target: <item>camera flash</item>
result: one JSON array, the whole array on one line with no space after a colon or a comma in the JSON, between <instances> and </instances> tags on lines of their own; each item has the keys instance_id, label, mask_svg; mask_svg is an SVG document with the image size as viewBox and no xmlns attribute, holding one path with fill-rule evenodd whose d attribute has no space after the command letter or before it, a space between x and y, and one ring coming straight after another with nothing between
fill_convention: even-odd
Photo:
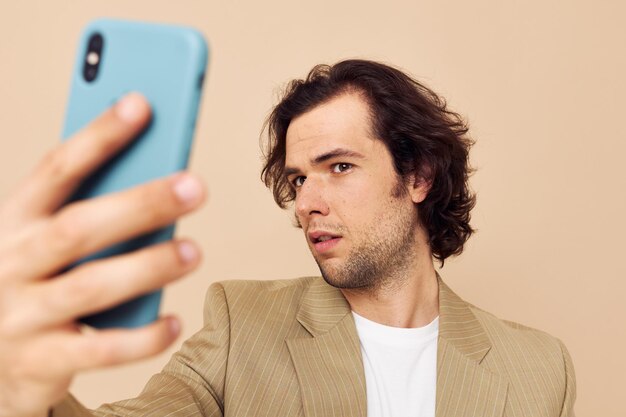
<instances>
[{"instance_id":1,"label":"camera flash","mask_svg":"<svg viewBox=\"0 0 626 417\"><path fill-rule=\"evenodd\" d=\"M99 57L98 53L94 52L89 52L86 59L87 63L91 65L97 65L99 61Z\"/></svg>"}]
</instances>

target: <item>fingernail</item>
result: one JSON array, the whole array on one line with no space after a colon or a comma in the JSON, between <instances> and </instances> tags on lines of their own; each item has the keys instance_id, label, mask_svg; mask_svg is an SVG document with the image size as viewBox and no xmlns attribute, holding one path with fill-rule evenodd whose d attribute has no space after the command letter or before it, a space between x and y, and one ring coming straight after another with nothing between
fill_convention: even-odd
<instances>
[{"instance_id":1,"label":"fingernail","mask_svg":"<svg viewBox=\"0 0 626 417\"><path fill-rule=\"evenodd\" d=\"M201 185L198 180L191 176L186 174L183 174L178 178L174 184L173 188L174 192L181 202L185 203L189 203L194 201L201 195L202 191Z\"/></svg>"},{"instance_id":2,"label":"fingernail","mask_svg":"<svg viewBox=\"0 0 626 417\"><path fill-rule=\"evenodd\" d=\"M192 244L188 242L184 241L179 243L177 248L180 256L184 263L190 263L198 258L198 251L196 247Z\"/></svg>"},{"instance_id":3,"label":"fingernail","mask_svg":"<svg viewBox=\"0 0 626 417\"><path fill-rule=\"evenodd\" d=\"M172 317L168 319L168 328L172 336L175 337L179 335L181 328L181 327L180 323L178 319Z\"/></svg>"},{"instance_id":4,"label":"fingernail","mask_svg":"<svg viewBox=\"0 0 626 417\"><path fill-rule=\"evenodd\" d=\"M123 120L129 122L134 122L138 120L142 117L145 112L145 100L137 93L129 93L119 100L116 104L114 108L117 115Z\"/></svg>"}]
</instances>

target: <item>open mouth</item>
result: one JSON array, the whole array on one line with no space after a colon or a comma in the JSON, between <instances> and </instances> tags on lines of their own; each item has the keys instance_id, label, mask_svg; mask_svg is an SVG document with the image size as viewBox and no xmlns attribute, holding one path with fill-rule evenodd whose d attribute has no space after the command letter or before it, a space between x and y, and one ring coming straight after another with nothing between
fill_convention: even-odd
<instances>
[{"instance_id":1,"label":"open mouth","mask_svg":"<svg viewBox=\"0 0 626 417\"><path fill-rule=\"evenodd\" d=\"M321 236L321 237L313 239L313 243L317 243L324 242L337 238L336 236L326 235Z\"/></svg>"},{"instance_id":2,"label":"open mouth","mask_svg":"<svg viewBox=\"0 0 626 417\"><path fill-rule=\"evenodd\" d=\"M334 234L329 232L323 231L317 231L309 233L309 238L317 252L323 252L329 250L337 244L341 240L342 236Z\"/></svg>"},{"instance_id":3,"label":"open mouth","mask_svg":"<svg viewBox=\"0 0 626 417\"><path fill-rule=\"evenodd\" d=\"M332 233L324 231L317 231L309 233L309 238L313 244L324 242L334 239L340 238L341 236L340 235L336 235Z\"/></svg>"}]
</instances>

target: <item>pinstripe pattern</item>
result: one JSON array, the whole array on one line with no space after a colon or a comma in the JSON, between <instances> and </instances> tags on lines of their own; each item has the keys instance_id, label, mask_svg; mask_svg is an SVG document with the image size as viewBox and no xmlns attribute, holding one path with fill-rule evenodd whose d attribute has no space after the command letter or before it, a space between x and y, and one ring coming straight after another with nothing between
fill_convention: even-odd
<instances>
[{"instance_id":1,"label":"pinstripe pattern","mask_svg":"<svg viewBox=\"0 0 626 417\"><path fill-rule=\"evenodd\" d=\"M70 396L53 409L53 416L238 416L366 417L365 381L358 338L349 306L340 292L319 278L304 278L293 280L271 281L232 281L214 284L208 289L203 329L187 341L160 373L152 377L139 397L104 406L91 413ZM463 301L439 279L440 327L438 347L436 417L574 417L575 379L570 355L559 340L543 332L499 319Z\"/></svg>"}]
</instances>

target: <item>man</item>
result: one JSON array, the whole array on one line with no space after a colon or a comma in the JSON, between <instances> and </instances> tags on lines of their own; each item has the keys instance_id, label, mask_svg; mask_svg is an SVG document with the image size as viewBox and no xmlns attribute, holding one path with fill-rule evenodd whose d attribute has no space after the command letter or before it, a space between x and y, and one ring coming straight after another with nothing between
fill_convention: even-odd
<instances>
[{"instance_id":1,"label":"man","mask_svg":"<svg viewBox=\"0 0 626 417\"><path fill-rule=\"evenodd\" d=\"M446 286L432 264L459 254L473 231L468 222L475 198L468 188L470 142L464 122L432 92L396 69L375 62L353 60L314 68L306 79L292 82L268 120L269 139L262 176L281 208L294 201L295 216L323 276L282 281L237 281L212 284L206 299L204 328L186 342L159 374L153 376L138 398L102 406L95 415L250 416L495 416L574 416L575 382L571 360L560 340L539 331L499 319L461 300ZM83 312L96 310L180 276L198 264L198 253L190 242L182 242L177 256L167 244L108 262L108 268L132 271L141 283L132 288L120 288L120 283L99 282L96 266L84 268L92 274L56 278L55 283L31 285L28 293L15 283L13 293L36 294L22 297L27 304L46 291L74 291L79 301L65 307L49 301L36 312L46 311L47 318L31 323L38 316L21 307L22 314L4 313L4 350L22 359L1 375L2 391L23 397L22 403L5 395L0 402L0 415L35 415L64 397L71 375L82 369L127 361L161 350L173 339L163 322L136 332L105 331L89 338L76 332L70 323ZM15 234L25 243L8 245L1 256L8 261L11 253L40 255L37 266L8 262L4 282L32 281L78 255L175 218L202 202L202 189L188 176L166 180L178 191L158 213L139 224L120 222L122 212L132 212L139 197L164 196L163 183L62 211ZM64 176L63 187L38 206L38 214L16 214L25 202L31 202L44 187L32 178L2 211L25 224L48 210L76 184L76 180L115 151L147 121L147 110L136 96L109 113L108 145L99 154ZM91 413L69 395L50 410L53 416L87 416ZM96 239L68 229L70 219L95 229L105 220L119 228ZM43 365L40 355L44 345L62 351L61 360ZM51 239L57 245L46 251L28 241L34 235ZM106 299L96 302L92 287L107 289ZM146 271L139 268L156 259L158 249L164 260ZM79 146L78 141L64 149L68 161ZM111 213L103 220L94 216L107 205Z\"/></svg>"}]
</instances>

